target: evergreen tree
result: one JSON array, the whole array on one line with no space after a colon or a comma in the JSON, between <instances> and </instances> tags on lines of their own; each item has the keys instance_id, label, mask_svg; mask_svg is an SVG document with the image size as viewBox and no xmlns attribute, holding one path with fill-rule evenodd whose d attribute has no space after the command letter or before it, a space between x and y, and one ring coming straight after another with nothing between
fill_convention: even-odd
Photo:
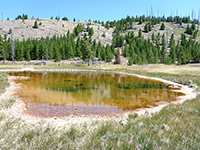
<instances>
[{"instance_id":1,"label":"evergreen tree","mask_svg":"<svg viewBox=\"0 0 200 150\"><path fill-rule=\"evenodd\" d=\"M125 57L129 57L128 47L126 43L125 45L123 53L124 58Z\"/></svg>"},{"instance_id":2,"label":"evergreen tree","mask_svg":"<svg viewBox=\"0 0 200 150\"><path fill-rule=\"evenodd\" d=\"M37 29L38 27L38 22L36 21L35 20L33 28Z\"/></svg>"},{"instance_id":3,"label":"evergreen tree","mask_svg":"<svg viewBox=\"0 0 200 150\"><path fill-rule=\"evenodd\" d=\"M81 41L79 36L76 42L75 55L77 57L82 58L81 47Z\"/></svg>"},{"instance_id":4,"label":"evergreen tree","mask_svg":"<svg viewBox=\"0 0 200 150\"><path fill-rule=\"evenodd\" d=\"M164 35L163 33L162 40L162 45L166 45L165 33Z\"/></svg>"},{"instance_id":5,"label":"evergreen tree","mask_svg":"<svg viewBox=\"0 0 200 150\"><path fill-rule=\"evenodd\" d=\"M163 22L160 28L160 30L165 30L165 24Z\"/></svg>"},{"instance_id":6,"label":"evergreen tree","mask_svg":"<svg viewBox=\"0 0 200 150\"><path fill-rule=\"evenodd\" d=\"M160 57L161 63L166 63L166 58L167 52L166 54L166 49L165 45L162 45L161 54L161 59Z\"/></svg>"},{"instance_id":7,"label":"evergreen tree","mask_svg":"<svg viewBox=\"0 0 200 150\"><path fill-rule=\"evenodd\" d=\"M18 39L15 43L15 58L17 61L21 61L24 60L23 55L24 57L23 44L19 42L19 41Z\"/></svg>"},{"instance_id":8,"label":"evergreen tree","mask_svg":"<svg viewBox=\"0 0 200 150\"><path fill-rule=\"evenodd\" d=\"M2 36L0 34L0 60L4 59L3 58L3 48L4 46Z\"/></svg>"},{"instance_id":9,"label":"evergreen tree","mask_svg":"<svg viewBox=\"0 0 200 150\"><path fill-rule=\"evenodd\" d=\"M90 28L89 26L88 33L90 37L94 34L94 32L93 28Z\"/></svg>"},{"instance_id":10,"label":"evergreen tree","mask_svg":"<svg viewBox=\"0 0 200 150\"><path fill-rule=\"evenodd\" d=\"M109 45L107 45L106 48L106 60L107 62L111 62L113 58L113 54Z\"/></svg>"},{"instance_id":11,"label":"evergreen tree","mask_svg":"<svg viewBox=\"0 0 200 150\"><path fill-rule=\"evenodd\" d=\"M12 34L12 29L10 27L8 34Z\"/></svg>"},{"instance_id":12,"label":"evergreen tree","mask_svg":"<svg viewBox=\"0 0 200 150\"><path fill-rule=\"evenodd\" d=\"M144 28L144 32L148 33L149 31L149 25L147 24L145 24Z\"/></svg>"},{"instance_id":13,"label":"evergreen tree","mask_svg":"<svg viewBox=\"0 0 200 150\"><path fill-rule=\"evenodd\" d=\"M165 34L163 34L162 39L162 45L161 54L161 58L160 58L162 63L166 63L167 52L166 51L166 47Z\"/></svg>"},{"instance_id":14,"label":"evergreen tree","mask_svg":"<svg viewBox=\"0 0 200 150\"><path fill-rule=\"evenodd\" d=\"M173 44L170 49L170 57L169 55L171 63L173 63L174 64L176 60L176 56L177 58L176 54L175 45Z\"/></svg>"},{"instance_id":15,"label":"evergreen tree","mask_svg":"<svg viewBox=\"0 0 200 150\"><path fill-rule=\"evenodd\" d=\"M170 40L170 47L172 47L172 45L175 46L174 34L172 34Z\"/></svg>"},{"instance_id":16,"label":"evergreen tree","mask_svg":"<svg viewBox=\"0 0 200 150\"><path fill-rule=\"evenodd\" d=\"M28 48L25 53L25 55L26 61L30 61L31 60L30 51Z\"/></svg>"},{"instance_id":17,"label":"evergreen tree","mask_svg":"<svg viewBox=\"0 0 200 150\"><path fill-rule=\"evenodd\" d=\"M99 60L102 59L101 56L101 52L102 48L100 40L97 45L96 56Z\"/></svg>"},{"instance_id":18,"label":"evergreen tree","mask_svg":"<svg viewBox=\"0 0 200 150\"><path fill-rule=\"evenodd\" d=\"M142 30L140 29L138 33L139 38L142 38Z\"/></svg>"},{"instance_id":19,"label":"evergreen tree","mask_svg":"<svg viewBox=\"0 0 200 150\"><path fill-rule=\"evenodd\" d=\"M62 20L64 21L68 21L68 18L67 17L63 17Z\"/></svg>"},{"instance_id":20,"label":"evergreen tree","mask_svg":"<svg viewBox=\"0 0 200 150\"><path fill-rule=\"evenodd\" d=\"M155 38L154 31L152 34L152 40L154 43Z\"/></svg>"},{"instance_id":21,"label":"evergreen tree","mask_svg":"<svg viewBox=\"0 0 200 150\"><path fill-rule=\"evenodd\" d=\"M60 62L61 60L61 54L59 49L55 44L54 46L54 55L55 53L54 61L56 62Z\"/></svg>"}]
</instances>

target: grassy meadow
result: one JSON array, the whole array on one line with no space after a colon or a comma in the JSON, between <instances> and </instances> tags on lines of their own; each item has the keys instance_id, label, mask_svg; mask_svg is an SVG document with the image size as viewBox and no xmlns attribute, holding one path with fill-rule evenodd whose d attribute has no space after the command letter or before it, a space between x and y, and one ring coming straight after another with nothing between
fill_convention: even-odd
<instances>
[{"instance_id":1,"label":"grassy meadow","mask_svg":"<svg viewBox=\"0 0 200 150\"><path fill-rule=\"evenodd\" d=\"M145 115L141 116L134 114L130 114L127 120L119 121L115 120L93 121L90 125L84 122L79 125L73 125L69 128L64 125L64 126L58 128L49 123L42 120L33 125L19 118L12 116L7 113L10 108L11 110L16 101L17 100L0 100L0 149L4 150L9 149L69 149L113 149L160 149L164 150L187 149L200 149L200 96L194 99L186 101L182 104L176 105L172 105L167 106L157 113L151 114L146 113ZM148 76L162 78L184 84L191 84L190 80L200 88L200 71L192 72L187 69L170 72L152 72L152 70L142 69L142 66L133 68L109 68L109 70L133 73ZM5 73L0 73L0 93L3 93L9 84ZM92 69L85 66L83 68ZM97 66L95 69L99 69Z\"/></svg>"}]
</instances>

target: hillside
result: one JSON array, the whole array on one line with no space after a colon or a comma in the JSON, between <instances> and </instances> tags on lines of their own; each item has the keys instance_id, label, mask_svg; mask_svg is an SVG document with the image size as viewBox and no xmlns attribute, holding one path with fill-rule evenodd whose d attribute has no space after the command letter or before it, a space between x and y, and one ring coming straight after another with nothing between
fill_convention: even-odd
<instances>
[{"instance_id":1,"label":"hillside","mask_svg":"<svg viewBox=\"0 0 200 150\"><path fill-rule=\"evenodd\" d=\"M181 34L184 33L188 24L187 23L183 23L181 27L179 24L169 22L165 22L165 30L160 30L161 25L162 23L157 24L151 29L153 30L147 33L143 32L143 34L144 38L146 39L150 38L150 40L153 32L156 36L159 32L161 36L162 35L165 34L166 38L166 41L167 39L169 43L169 41L172 33L173 35L174 33L174 38L177 42L177 40L181 40ZM141 29L143 31L144 29L144 27L146 23L138 24L140 23L137 22L133 23L133 29L126 30L128 31L132 31L136 34L134 35L138 35L139 30ZM200 41L200 32L199 32L197 37L196 40ZM193 24L189 23L189 27L190 26ZM189 38L189 35L188 36Z\"/></svg>"},{"instance_id":2,"label":"hillside","mask_svg":"<svg viewBox=\"0 0 200 150\"><path fill-rule=\"evenodd\" d=\"M19 20L12 20L0 21L0 34L2 35L7 34L9 39L10 36L9 31L11 28L12 30L14 40L15 39L24 40L22 39L34 38L39 39L42 37L46 38L47 36L62 35L66 34L68 30L72 33L74 29L78 24L82 24L86 28L89 23L90 22L75 22L59 20L59 21L51 19L40 19L38 20L39 24L41 21L41 24L38 29L34 29L33 27L35 19L28 19L24 21L23 22L20 18ZM156 36L157 35L159 31L161 35L165 34L167 40L169 41L171 34L174 33L174 39L176 40L180 40L182 32L183 33L184 33L188 24L187 23L183 23L181 27L179 24L177 24L169 22L165 22L165 26L166 26L165 30L160 30L161 23L159 24L154 25L151 32L146 33L142 32L145 39L150 38L153 32ZM107 29L103 26L100 24L91 22L90 28L91 26L94 30L94 35L93 33L92 39L96 39L98 43L99 39L103 45L112 44L112 37L114 33L114 28L111 28ZM146 23L139 24L138 22L134 22L133 24L133 28L125 31L125 32L121 34L125 34L129 31L133 31L137 36L140 29L143 31L144 27ZM200 42L200 33L199 31L196 40ZM84 31L83 33L79 36L84 36ZM102 36L105 31L105 37ZM191 22L189 25L191 26Z\"/></svg>"},{"instance_id":3,"label":"hillside","mask_svg":"<svg viewBox=\"0 0 200 150\"><path fill-rule=\"evenodd\" d=\"M73 22L64 20L42 19L24 19L1 21L0 24L0 33L2 37L8 36L6 39L0 39L0 60L14 60L19 61L28 60L26 61L35 60L48 59L56 61L67 60L75 58L84 60L96 58L103 61L110 62L120 63L120 59L116 60L121 56L114 57L118 52L126 58L126 65L128 60L128 65L137 64L154 64L158 63L175 64L200 63L200 40L199 21L195 20L191 21L189 17L185 17L181 18L177 16L173 18L172 17L162 18L158 17L146 18L144 16L133 18L128 17L120 20L111 22L107 21L106 23L98 21L90 22ZM8 40L12 38L16 40L14 44ZM50 36L50 40L46 38Z\"/></svg>"},{"instance_id":4,"label":"hillside","mask_svg":"<svg viewBox=\"0 0 200 150\"><path fill-rule=\"evenodd\" d=\"M58 35L62 35L67 34L68 30L72 33L75 27L79 24L81 24L87 27L88 22L76 22L66 21L58 20L60 21L49 19L39 19L38 21L38 25L41 21L41 24L38 29L34 29L33 27L34 25L35 19L28 19L24 21L23 22L20 18L19 20L14 20L0 21L0 34L2 35L7 34L9 39L10 35L8 30L12 29L13 37L15 39L24 40L22 39L34 38L39 39L42 37L46 38L48 36L53 37L51 36ZM108 30L104 27L99 24L95 23L91 23L90 28L91 26L94 30L94 34L93 34L92 38L97 40L97 41L101 40L102 44L106 45L112 43L112 34L114 30L112 28ZM106 36L104 37L102 36L103 32L105 32ZM84 32L80 35L80 36L84 36Z\"/></svg>"}]
</instances>

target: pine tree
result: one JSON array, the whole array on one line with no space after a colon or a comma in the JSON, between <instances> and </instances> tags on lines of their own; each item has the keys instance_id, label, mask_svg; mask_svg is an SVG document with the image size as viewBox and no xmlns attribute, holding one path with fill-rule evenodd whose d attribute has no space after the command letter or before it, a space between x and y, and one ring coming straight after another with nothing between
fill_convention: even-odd
<instances>
[{"instance_id":1,"label":"pine tree","mask_svg":"<svg viewBox=\"0 0 200 150\"><path fill-rule=\"evenodd\" d=\"M40 51L39 48L39 43L36 39L35 43L34 52L34 58L35 60L39 60L40 59L39 52Z\"/></svg>"},{"instance_id":2,"label":"pine tree","mask_svg":"<svg viewBox=\"0 0 200 150\"><path fill-rule=\"evenodd\" d=\"M152 40L154 43L155 38L154 31L152 34Z\"/></svg>"},{"instance_id":3,"label":"pine tree","mask_svg":"<svg viewBox=\"0 0 200 150\"><path fill-rule=\"evenodd\" d=\"M21 52L21 50L23 46L24 45L20 43L18 39L15 43L15 48L16 46L15 51L15 58L18 62L19 61L22 59L23 55Z\"/></svg>"},{"instance_id":4,"label":"pine tree","mask_svg":"<svg viewBox=\"0 0 200 150\"><path fill-rule=\"evenodd\" d=\"M10 27L8 34L12 34L12 29Z\"/></svg>"},{"instance_id":5,"label":"pine tree","mask_svg":"<svg viewBox=\"0 0 200 150\"><path fill-rule=\"evenodd\" d=\"M125 57L129 57L128 47L126 43L125 45L123 53L124 58Z\"/></svg>"},{"instance_id":6,"label":"pine tree","mask_svg":"<svg viewBox=\"0 0 200 150\"><path fill-rule=\"evenodd\" d=\"M99 41L97 46L96 55L96 56L99 60L102 59L101 56L101 51L102 47L101 46L101 42Z\"/></svg>"},{"instance_id":7,"label":"pine tree","mask_svg":"<svg viewBox=\"0 0 200 150\"><path fill-rule=\"evenodd\" d=\"M161 58L160 58L162 63L166 63L167 52L166 51L166 47L165 34L163 34L162 39L162 45L161 54Z\"/></svg>"},{"instance_id":8,"label":"pine tree","mask_svg":"<svg viewBox=\"0 0 200 150\"><path fill-rule=\"evenodd\" d=\"M64 21L68 21L68 18L67 17L63 17L62 20ZM53 18L53 17L52 16L52 18Z\"/></svg>"},{"instance_id":9,"label":"pine tree","mask_svg":"<svg viewBox=\"0 0 200 150\"><path fill-rule=\"evenodd\" d=\"M170 47L172 47L172 45L175 46L174 34L172 34L170 40Z\"/></svg>"},{"instance_id":10,"label":"pine tree","mask_svg":"<svg viewBox=\"0 0 200 150\"><path fill-rule=\"evenodd\" d=\"M109 45L107 45L106 48L106 60L107 62L111 62L113 58L113 54L111 50Z\"/></svg>"},{"instance_id":11,"label":"pine tree","mask_svg":"<svg viewBox=\"0 0 200 150\"><path fill-rule=\"evenodd\" d=\"M140 29L138 33L138 37L141 38L142 38L142 30Z\"/></svg>"},{"instance_id":12,"label":"pine tree","mask_svg":"<svg viewBox=\"0 0 200 150\"><path fill-rule=\"evenodd\" d=\"M165 34L163 34L162 39L162 45L166 45Z\"/></svg>"},{"instance_id":13,"label":"pine tree","mask_svg":"<svg viewBox=\"0 0 200 150\"><path fill-rule=\"evenodd\" d=\"M25 53L25 55L26 61L30 61L31 60L30 51L28 48Z\"/></svg>"},{"instance_id":14,"label":"pine tree","mask_svg":"<svg viewBox=\"0 0 200 150\"><path fill-rule=\"evenodd\" d=\"M33 28L37 29L38 27L38 22L36 21L35 20Z\"/></svg>"},{"instance_id":15,"label":"pine tree","mask_svg":"<svg viewBox=\"0 0 200 150\"><path fill-rule=\"evenodd\" d=\"M176 56L177 58L176 54L175 45L173 44L170 49L170 57L169 55L171 63L173 63L174 64L176 60Z\"/></svg>"},{"instance_id":16,"label":"pine tree","mask_svg":"<svg viewBox=\"0 0 200 150\"><path fill-rule=\"evenodd\" d=\"M165 30L165 26L164 22L163 22L160 28L160 30Z\"/></svg>"},{"instance_id":17,"label":"pine tree","mask_svg":"<svg viewBox=\"0 0 200 150\"><path fill-rule=\"evenodd\" d=\"M154 63L158 63L159 61L159 53L157 47L153 47L154 59Z\"/></svg>"},{"instance_id":18,"label":"pine tree","mask_svg":"<svg viewBox=\"0 0 200 150\"><path fill-rule=\"evenodd\" d=\"M133 58L131 56L128 61L128 65L130 66L133 65Z\"/></svg>"},{"instance_id":19,"label":"pine tree","mask_svg":"<svg viewBox=\"0 0 200 150\"><path fill-rule=\"evenodd\" d=\"M93 28L88 27L89 29L88 28L88 33L90 37L94 34L94 32Z\"/></svg>"},{"instance_id":20,"label":"pine tree","mask_svg":"<svg viewBox=\"0 0 200 150\"><path fill-rule=\"evenodd\" d=\"M160 57L161 63L166 63L166 49L165 45L162 45L161 54L161 59Z\"/></svg>"},{"instance_id":21,"label":"pine tree","mask_svg":"<svg viewBox=\"0 0 200 150\"><path fill-rule=\"evenodd\" d=\"M149 31L149 25L147 24L145 24L144 28L144 32L148 33Z\"/></svg>"},{"instance_id":22,"label":"pine tree","mask_svg":"<svg viewBox=\"0 0 200 150\"><path fill-rule=\"evenodd\" d=\"M75 55L77 57L82 58L81 47L81 41L79 36L76 42Z\"/></svg>"},{"instance_id":23,"label":"pine tree","mask_svg":"<svg viewBox=\"0 0 200 150\"><path fill-rule=\"evenodd\" d=\"M54 61L56 62L60 62L61 60L61 54L59 49L55 44L54 46L54 50L55 56Z\"/></svg>"},{"instance_id":24,"label":"pine tree","mask_svg":"<svg viewBox=\"0 0 200 150\"><path fill-rule=\"evenodd\" d=\"M2 36L0 34L0 60L4 59L3 58L3 50L4 46Z\"/></svg>"}]
</instances>

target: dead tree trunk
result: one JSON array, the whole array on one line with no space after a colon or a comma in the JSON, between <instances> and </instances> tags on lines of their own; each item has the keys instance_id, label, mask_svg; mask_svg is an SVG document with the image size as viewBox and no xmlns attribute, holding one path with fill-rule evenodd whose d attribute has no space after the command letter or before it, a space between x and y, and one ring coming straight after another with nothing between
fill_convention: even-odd
<instances>
[{"instance_id":1,"label":"dead tree trunk","mask_svg":"<svg viewBox=\"0 0 200 150\"><path fill-rule=\"evenodd\" d=\"M114 64L121 64L120 53L119 48L117 52L115 55L115 60Z\"/></svg>"},{"instance_id":2,"label":"dead tree trunk","mask_svg":"<svg viewBox=\"0 0 200 150\"><path fill-rule=\"evenodd\" d=\"M13 36L11 34L11 44L10 42L11 46L11 50L12 58L12 62L14 65L14 61L15 51L15 43L13 39Z\"/></svg>"},{"instance_id":3,"label":"dead tree trunk","mask_svg":"<svg viewBox=\"0 0 200 150\"><path fill-rule=\"evenodd\" d=\"M3 55L4 59L3 60L3 64L5 64L6 57L5 50L5 45L3 48Z\"/></svg>"}]
</instances>

